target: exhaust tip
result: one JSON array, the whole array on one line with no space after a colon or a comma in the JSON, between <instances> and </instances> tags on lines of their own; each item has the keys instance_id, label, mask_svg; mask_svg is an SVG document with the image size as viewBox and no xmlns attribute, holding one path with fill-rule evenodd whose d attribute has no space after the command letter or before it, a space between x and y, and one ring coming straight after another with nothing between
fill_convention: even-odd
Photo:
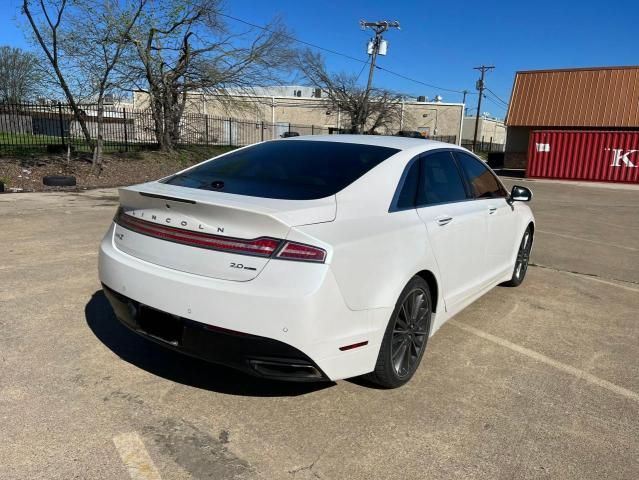
<instances>
[{"instance_id":1,"label":"exhaust tip","mask_svg":"<svg viewBox=\"0 0 639 480\"><path fill-rule=\"evenodd\" d=\"M249 363L255 372L261 376L275 379L300 380L322 380L325 378L321 371L312 365L299 363L290 363L274 361L260 360L251 359Z\"/></svg>"}]
</instances>

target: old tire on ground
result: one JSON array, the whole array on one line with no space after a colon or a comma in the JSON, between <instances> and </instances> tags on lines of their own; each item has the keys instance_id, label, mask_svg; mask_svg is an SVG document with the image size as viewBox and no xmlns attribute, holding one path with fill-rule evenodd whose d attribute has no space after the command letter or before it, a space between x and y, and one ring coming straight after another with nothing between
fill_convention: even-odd
<instances>
[{"instance_id":1,"label":"old tire on ground","mask_svg":"<svg viewBox=\"0 0 639 480\"><path fill-rule=\"evenodd\" d=\"M411 279L400 295L387 327L378 356L375 370L367 376L369 380L383 388L396 388L403 385L409 381L417 369L423 356L429 336L432 311L432 305L429 287L425 280L416 276Z\"/></svg>"},{"instance_id":2,"label":"old tire on ground","mask_svg":"<svg viewBox=\"0 0 639 480\"><path fill-rule=\"evenodd\" d=\"M62 176L58 175L58 176L52 175L54 176L47 176L43 177L43 184L47 186L74 186L77 184L75 176Z\"/></svg>"}]
</instances>

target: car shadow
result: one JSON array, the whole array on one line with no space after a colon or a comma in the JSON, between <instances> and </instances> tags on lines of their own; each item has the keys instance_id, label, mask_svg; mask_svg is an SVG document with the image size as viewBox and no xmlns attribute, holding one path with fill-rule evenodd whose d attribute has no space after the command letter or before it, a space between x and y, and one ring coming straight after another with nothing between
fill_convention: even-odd
<instances>
[{"instance_id":1,"label":"car shadow","mask_svg":"<svg viewBox=\"0 0 639 480\"><path fill-rule=\"evenodd\" d=\"M118 321L104 293L100 290L95 292L85 307L85 315L87 324L96 337L106 346L123 360L157 376L182 384L206 390L232 395L262 397L295 396L306 394L333 386L334 382L312 382L306 383L282 382L255 377L239 371L184 355L156 344L132 332Z\"/></svg>"}]
</instances>

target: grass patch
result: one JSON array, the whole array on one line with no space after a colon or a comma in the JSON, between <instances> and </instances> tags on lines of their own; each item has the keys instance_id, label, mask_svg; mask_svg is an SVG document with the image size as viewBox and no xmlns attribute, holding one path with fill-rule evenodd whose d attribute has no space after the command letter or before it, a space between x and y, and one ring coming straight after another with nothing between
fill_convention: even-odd
<instances>
[{"instance_id":1,"label":"grass patch","mask_svg":"<svg viewBox=\"0 0 639 480\"><path fill-rule=\"evenodd\" d=\"M52 144L61 144L61 138L58 136L38 135L23 133L0 132L0 144L11 146L26 146L35 145L33 146Z\"/></svg>"},{"instance_id":2,"label":"grass patch","mask_svg":"<svg viewBox=\"0 0 639 480\"><path fill-rule=\"evenodd\" d=\"M42 135L23 133L0 132L0 157L38 157L51 154L66 155L67 145L71 146L72 154L77 155L92 153L92 147L82 138L62 138L58 136ZM174 159L188 163L194 158L212 157L236 148L228 146L194 145L181 145L173 151L178 156ZM126 144L122 141L113 141L105 140L103 146L103 154L125 155L135 159L136 152L155 151L159 150L156 143L143 143L131 142Z\"/></svg>"}]
</instances>

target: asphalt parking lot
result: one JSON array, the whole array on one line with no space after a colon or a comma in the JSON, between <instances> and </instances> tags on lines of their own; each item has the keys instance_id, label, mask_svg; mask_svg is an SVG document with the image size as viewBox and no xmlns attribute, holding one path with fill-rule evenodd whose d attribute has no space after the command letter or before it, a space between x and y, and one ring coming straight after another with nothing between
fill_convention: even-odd
<instances>
[{"instance_id":1,"label":"asphalt parking lot","mask_svg":"<svg viewBox=\"0 0 639 480\"><path fill-rule=\"evenodd\" d=\"M130 333L116 321L100 289L96 270L97 246L115 211L116 190L0 196L0 479L270 479L547 478L570 479L598 478L639 479L639 189L517 180L535 191L533 206L538 222L531 269L521 288L496 288L449 322L432 338L420 369L410 384L394 391L375 390L357 380L315 385L282 384L264 381L169 352Z\"/></svg>"}]
</instances>

